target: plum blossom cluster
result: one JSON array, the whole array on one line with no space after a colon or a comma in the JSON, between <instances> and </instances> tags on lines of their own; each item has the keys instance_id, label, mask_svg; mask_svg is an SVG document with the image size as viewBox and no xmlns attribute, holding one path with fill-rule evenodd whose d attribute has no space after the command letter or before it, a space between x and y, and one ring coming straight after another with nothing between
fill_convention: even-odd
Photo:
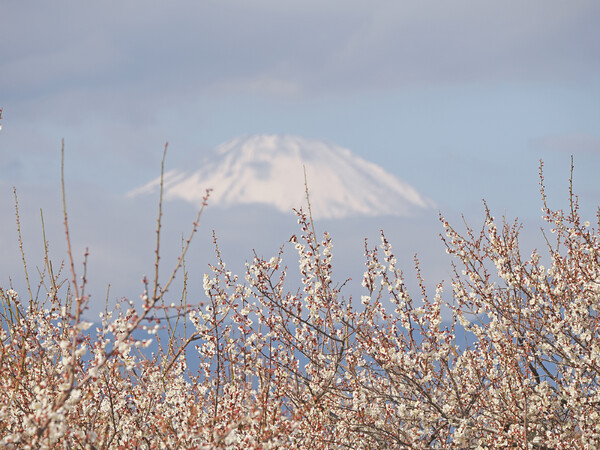
<instances>
[{"instance_id":1,"label":"plum blossom cluster","mask_svg":"<svg viewBox=\"0 0 600 450\"><path fill-rule=\"evenodd\" d=\"M519 225L496 221L486 205L483 229L458 231L441 216L447 252L455 257L450 292L445 292L441 282L430 296L416 264L419 295L409 292L391 245L383 233L377 247L365 242L365 270L357 299L344 293L352 281L337 282L333 275L333 242L329 233L318 238L309 213L297 210L299 230L271 259L254 256L242 278L229 271L216 245L216 263L203 279L204 297L194 304L173 301L168 288L174 274L164 286L146 281L140 309L127 300L102 315L97 325L81 320L82 297L53 275L45 285L52 286L45 302L25 301L12 289L0 291L3 306L0 355L0 445L4 448L217 448L229 449L306 448L600 448L600 238L598 231L580 219L577 197L572 194L568 212L548 208L541 176L543 215L552 235L545 259L536 250L526 258L519 253ZM152 355L143 349L166 328L169 338ZM290 268L284 263L288 250L296 253L299 261ZM300 285L291 287L289 270L299 271ZM179 332L184 321L187 325L185 334Z\"/></svg>"}]
</instances>

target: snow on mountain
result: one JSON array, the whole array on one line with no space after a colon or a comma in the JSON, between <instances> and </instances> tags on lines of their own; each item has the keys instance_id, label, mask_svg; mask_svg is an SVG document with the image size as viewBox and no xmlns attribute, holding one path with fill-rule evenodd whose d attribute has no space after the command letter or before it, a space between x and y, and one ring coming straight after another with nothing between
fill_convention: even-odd
<instances>
[{"instance_id":1,"label":"snow on mountain","mask_svg":"<svg viewBox=\"0 0 600 450\"><path fill-rule=\"evenodd\" d=\"M263 203L287 213L306 204L304 172L305 167L309 190L313 219L337 219L355 216L410 215L417 210L435 206L432 201L424 197L412 187L378 166L359 157L347 149L321 141L294 136L268 135L258 135L234 139L218 146L214 155L197 168L185 170L171 170L164 174L164 199L181 199L200 206L206 188L213 188L209 204L226 207L243 204ZM156 179L151 182L130 192L129 197L157 191L161 179Z\"/></svg>"}]
</instances>

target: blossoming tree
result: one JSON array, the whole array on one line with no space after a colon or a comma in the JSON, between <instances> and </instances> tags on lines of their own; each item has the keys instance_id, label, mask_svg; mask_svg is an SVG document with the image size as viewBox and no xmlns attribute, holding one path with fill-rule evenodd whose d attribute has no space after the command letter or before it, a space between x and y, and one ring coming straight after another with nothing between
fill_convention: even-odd
<instances>
[{"instance_id":1,"label":"blossoming tree","mask_svg":"<svg viewBox=\"0 0 600 450\"><path fill-rule=\"evenodd\" d=\"M450 292L444 292L441 283L431 297L417 271L421 295L410 295L391 246L383 233L378 247L365 246L366 266L360 299L345 295L346 283L334 280L332 273L333 238L326 233L318 239L308 210L297 210L299 230L271 260L255 256L241 279L229 271L219 252L211 274L204 275L205 297L197 302L173 304L169 286L184 262L186 246L173 272L161 286L158 275L160 221L157 229L156 272L152 282L146 278L141 307L127 301L104 313L96 325L82 320L86 304L85 275L79 286L69 250L67 277L46 259L41 284L46 298L1 289L2 321L0 356L0 444L5 448L462 448L520 447L525 448L597 448L600 444L600 339L599 335L600 243L598 231L580 219L577 198L572 192L568 211L549 209L540 172L544 218L555 237L547 243L547 268L537 250L527 257L520 254L518 224L498 223L486 206L483 229L458 231L441 216L447 252L456 257ZM287 249L297 252L301 285L291 290L288 285ZM162 328L168 337L151 355L145 349ZM198 364L190 364L189 352L196 352ZM180 333L184 321L192 330Z\"/></svg>"}]
</instances>

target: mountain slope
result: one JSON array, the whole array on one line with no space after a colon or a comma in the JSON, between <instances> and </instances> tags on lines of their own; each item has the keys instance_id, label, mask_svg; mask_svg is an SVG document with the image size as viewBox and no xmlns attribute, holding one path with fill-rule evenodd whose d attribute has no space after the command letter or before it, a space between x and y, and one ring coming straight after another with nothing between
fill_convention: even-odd
<instances>
[{"instance_id":1,"label":"mountain slope","mask_svg":"<svg viewBox=\"0 0 600 450\"><path fill-rule=\"evenodd\" d=\"M171 170L165 174L164 189L166 199L180 199L200 205L206 188L212 188L211 204L225 207L242 204L265 203L283 212L305 205L305 193L304 166L308 182L313 218L336 219L355 216L401 215L406 216L417 210L434 206L432 202L421 195L414 188L390 174L380 167L361 158L344 148L321 141L292 136L266 135L258 135L250 137L234 139L217 147L215 155L195 170ZM154 191L159 187L159 178L127 194L133 196Z\"/></svg>"}]
</instances>

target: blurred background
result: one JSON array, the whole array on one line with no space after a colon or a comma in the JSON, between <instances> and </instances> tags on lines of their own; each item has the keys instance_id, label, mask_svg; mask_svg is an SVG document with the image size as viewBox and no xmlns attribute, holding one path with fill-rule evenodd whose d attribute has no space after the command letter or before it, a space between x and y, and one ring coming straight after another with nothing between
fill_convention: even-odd
<instances>
[{"instance_id":1,"label":"blurred background","mask_svg":"<svg viewBox=\"0 0 600 450\"><path fill-rule=\"evenodd\" d=\"M600 3L594 0L477 2L473 0L416 2L400 1L208 1L148 2L129 0L96 2L56 1L0 2L0 108L4 108L0 138L0 286L26 292L16 229L13 187L17 188L24 248L34 286L44 260L40 208L55 267L66 257L60 187L61 139L65 139L65 176L68 211L78 275L86 246L90 252L88 270L91 316L103 309L109 283L109 300L140 298L142 274L152 274L158 195L127 197L127 193L158 177L164 144L169 141L166 169L198 168L219 144L237 137L264 134L293 135L338 145L383 168L434 202L436 206L409 217L386 216L317 221L317 231L330 230L334 239L334 260L340 281L352 276L357 282L346 293L358 295L365 237L375 246L380 228L385 230L409 279L414 279L413 254L419 252L428 285L450 279L449 263L439 239L438 210L460 228L463 214L468 224L482 225L484 197L495 216L524 221L523 242L528 250L538 245L541 220L538 165L543 158L551 207L567 209L571 154L575 160L574 183L585 219L594 222L600 189L597 173L600 161ZM190 301L201 298L202 275L214 259L212 229L216 232L226 261L238 273L255 252L268 258L298 230L294 216L262 205L221 208L209 203L188 258ZM167 275L196 214L196 206L177 199L164 202L163 277ZM294 251L290 246L288 266L296 267Z\"/></svg>"}]
</instances>

